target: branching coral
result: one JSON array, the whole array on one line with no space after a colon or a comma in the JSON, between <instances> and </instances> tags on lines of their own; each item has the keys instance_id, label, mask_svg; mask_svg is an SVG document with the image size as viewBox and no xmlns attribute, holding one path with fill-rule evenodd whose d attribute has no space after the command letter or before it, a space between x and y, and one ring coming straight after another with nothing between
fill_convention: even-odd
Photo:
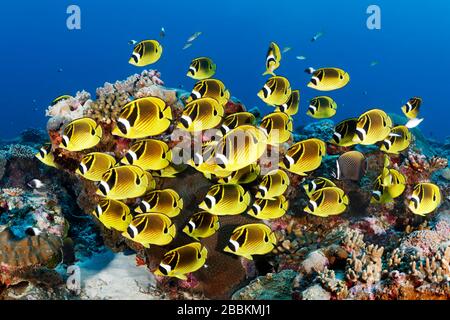
<instances>
[{"instance_id":1,"label":"branching coral","mask_svg":"<svg viewBox=\"0 0 450 320\"><path fill-rule=\"evenodd\" d=\"M135 98L141 98L151 96L155 96L161 98L169 105L174 104L177 100L177 96L175 90L168 90L162 87L163 81L160 79L161 75L157 70L145 70L140 74L136 74L129 77L123 81L117 81L113 84L105 82L104 86L96 90L96 100L89 107L85 109L84 115L91 117L100 122L108 125L117 119L119 113L122 107Z\"/></svg>"},{"instance_id":2,"label":"branching coral","mask_svg":"<svg viewBox=\"0 0 450 320\"><path fill-rule=\"evenodd\" d=\"M400 168L400 172L406 176L408 184L414 184L422 182L428 182L431 176L434 172L442 169L448 167L448 162L447 158L433 157L429 159L424 155L411 151L409 151L407 157L404 162Z\"/></svg>"},{"instance_id":3,"label":"branching coral","mask_svg":"<svg viewBox=\"0 0 450 320\"><path fill-rule=\"evenodd\" d=\"M361 281L367 283L369 286L379 281L380 281L382 273L382 256L384 251L384 247L380 247L370 244L361 255L351 257L347 261L348 264L346 272L346 278L350 281L354 283Z\"/></svg>"}]
</instances>

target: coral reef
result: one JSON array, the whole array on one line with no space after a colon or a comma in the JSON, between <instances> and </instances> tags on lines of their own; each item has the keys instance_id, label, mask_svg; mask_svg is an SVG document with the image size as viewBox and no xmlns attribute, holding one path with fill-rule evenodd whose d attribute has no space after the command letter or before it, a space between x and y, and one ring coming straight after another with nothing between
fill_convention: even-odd
<instances>
[{"instance_id":1,"label":"coral reef","mask_svg":"<svg viewBox=\"0 0 450 320\"><path fill-rule=\"evenodd\" d=\"M290 201L290 209L284 217L266 222L275 233L278 242L271 254L250 261L223 253L222 248L236 226L254 221L246 215L220 217L221 232L200 241L208 250L208 264L184 280L156 277L152 274L166 252L189 241L189 237L181 232L169 246L148 248L122 237L121 233L106 228L89 214L96 207L95 184L73 174L82 155L56 148L61 138L61 130L68 121L84 116L93 117L104 128L104 138L94 150L107 151L119 158L128 150L132 141L112 136L110 132L121 108L133 99L150 96L160 97L171 107L176 120L184 106L188 92L164 87L159 71L147 70L121 81L106 83L96 91L95 99L83 91L50 107L46 113L50 118L47 128L60 171L41 165L33 156L44 142L42 132L27 129L17 141L0 145L0 264L3 272L0 277L0 297L8 299L44 298L51 299L89 299L118 298L124 293L117 288L125 287L135 299L212 299L217 298L242 300L261 299L341 300L346 299L449 299L450 219L450 193L448 160L450 153L450 141L444 144L427 140L418 129L414 130L415 141L408 150L391 157L392 167L405 175L407 182L406 192L393 203L369 206L374 179L382 172L384 155L376 146L359 147L367 155L368 171L360 182L335 181L350 197L350 209L342 215L322 218L304 213L308 198L302 188L305 178L289 173L290 185L285 195ZM182 226L197 209L211 184L201 173L189 168L174 179L156 178L157 188L173 188L184 200L183 214L173 219L175 224ZM424 217L413 215L406 206L414 183L430 181L439 184L444 201L437 211ZM333 134L334 122L330 120L314 122L296 130L292 139L276 151L282 151L293 141L314 137L328 142ZM306 178L331 177L339 154L348 149L329 145L321 167ZM65 281L74 274L66 270L76 270L77 265L81 270L80 288L67 288ZM225 114L247 110L239 100L233 98L225 105ZM45 187L36 191L26 184L35 177L42 180ZM104 271L93 274L92 264L104 266ZM123 269L130 270L127 278L117 279ZM24 258L16 259L12 252L25 252ZM161 139L167 141L175 123ZM251 111L259 119L262 113L254 107ZM37 235L30 235L30 229L39 231ZM175 146L179 141L170 141L170 147ZM404 120L395 118L394 123Z\"/></svg>"}]
</instances>

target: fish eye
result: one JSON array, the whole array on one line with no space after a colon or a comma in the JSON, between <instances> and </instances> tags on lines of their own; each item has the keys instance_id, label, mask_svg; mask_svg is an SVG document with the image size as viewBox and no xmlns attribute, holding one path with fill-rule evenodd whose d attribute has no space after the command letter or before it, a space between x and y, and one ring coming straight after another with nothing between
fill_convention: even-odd
<instances>
[{"instance_id":1,"label":"fish eye","mask_svg":"<svg viewBox=\"0 0 450 320\"><path fill-rule=\"evenodd\" d=\"M107 191L105 186L102 184L100 184L98 188L99 188L100 192L104 195L107 195Z\"/></svg>"},{"instance_id":2,"label":"fish eye","mask_svg":"<svg viewBox=\"0 0 450 320\"><path fill-rule=\"evenodd\" d=\"M39 152L39 154L43 159L45 157L45 153L44 150L41 149Z\"/></svg>"},{"instance_id":3,"label":"fish eye","mask_svg":"<svg viewBox=\"0 0 450 320\"><path fill-rule=\"evenodd\" d=\"M131 154L129 153L128 152L125 156L125 157L127 160L129 164L133 164L134 160Z\"/></svg>"},{"instance_id":4,"label":"fish eye","mask_svg":"<svg viewBox=\"0 0 450 320\"><path fill-rule=\"evenodd\" d=\"M310 201L308 204L308 209L312 211L313 213L314 211L314 207L312 203Z\"/></svg>"},{"instance_id":5,"label":"fish eye","mask_svg":"<svg viewBox=\"0 0 450 320\"><path fill-rule=\"evenodd\" d=\"M84 167L80 162L80 166L79 164L78 169L82 174L85 174Z\"/></svg>"}]
</instances>

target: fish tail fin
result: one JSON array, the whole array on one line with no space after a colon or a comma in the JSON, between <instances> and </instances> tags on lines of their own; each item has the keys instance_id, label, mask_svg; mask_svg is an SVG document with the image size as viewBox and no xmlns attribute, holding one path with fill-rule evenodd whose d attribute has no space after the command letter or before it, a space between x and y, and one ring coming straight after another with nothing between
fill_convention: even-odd
<instances>
[{"instance_id":1,"label":"fish tail fin","mask_svg":"<svg viewBox=\"0 0 450 320\"><path fill-rule=\"evenodd\" d=\"M421 122L425 119L423 118L421 119L417 118L413 118L415 119L410 119L406 124L405 126L409 129L411 129L415 128L421 124Z\"/></svg>"},{"instance_id":2,"label":"fish tail fin","mask_svg":"<svg viewBox=\"0 0 450 320\"><path fill-rule=\"evenodd\" d=\"M276 76L274 72L270 70L267 70L261 75L266 76L267 75Z\"/></svg>"},{"instance_id":3,"label":"fish tail fin","mask_svg":"<svg viewBox=\"0 0 450 320\"><path fill-rule=\"evenodd\" d=\"M175 224L171 223L173 224L169 227L169 233L173 239L174 237L175 239L176 233L176 228Z\"/></svg>"},{"instance_id":4,"label":"fish tail fin","mask_svg":"<svg viewBox=\"0 0 450 320\"><path fill-rule=\"evenodd\" d=\"M343 198L343 203L348 206L349 204L349 199L347 195L344 195Z\"/></svg>"},{"instance_id":5,"label":"fish tail fin","mask_svg":"<svg viewBox=\"0 0 450 320\"><path fill-rule=\"evenodd\" d=\"M172 110L170 106L171 105L166 105L164 109L162 110L164 117L170 120L174 119L172 117Z\"/></svg>"},{"instance_id":6,"label":"fish tail fin","mask_svg":"<svg viewBox=\"0 0 450 320\"><path fill-rule=\"evenodd\" d=\"M184 203L183 198L180 197L178 201L178 207L181 211L183 209L184 205Z\"/></svg>"}]
</instances>

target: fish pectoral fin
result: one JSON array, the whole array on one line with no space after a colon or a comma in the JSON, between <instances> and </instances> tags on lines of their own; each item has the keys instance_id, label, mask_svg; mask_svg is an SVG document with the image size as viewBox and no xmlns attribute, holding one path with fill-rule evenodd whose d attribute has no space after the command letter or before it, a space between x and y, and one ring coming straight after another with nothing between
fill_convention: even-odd
<instances>
[{"instance_id":1,"label":"fish pectoral fin","mask_svg":"<svg viewBox=\"0 0 450 320\"><path fill-rule=\"evenodd\" d=\"M150 244L148 243L144 243L142 244L144 247L145 248L147 249L150 248Z\"/></svg>"},{"instance_id":2,"label":"fish pectoral fin","mask_svg":"<svg viewBox=\"0 0 450 320\"><path fill-rule=\"evenodd\" d=\"M251 261L253 261L253 257L250 255L241 255L242 257L247 259Z\"/></svg>"}]
</instances>

